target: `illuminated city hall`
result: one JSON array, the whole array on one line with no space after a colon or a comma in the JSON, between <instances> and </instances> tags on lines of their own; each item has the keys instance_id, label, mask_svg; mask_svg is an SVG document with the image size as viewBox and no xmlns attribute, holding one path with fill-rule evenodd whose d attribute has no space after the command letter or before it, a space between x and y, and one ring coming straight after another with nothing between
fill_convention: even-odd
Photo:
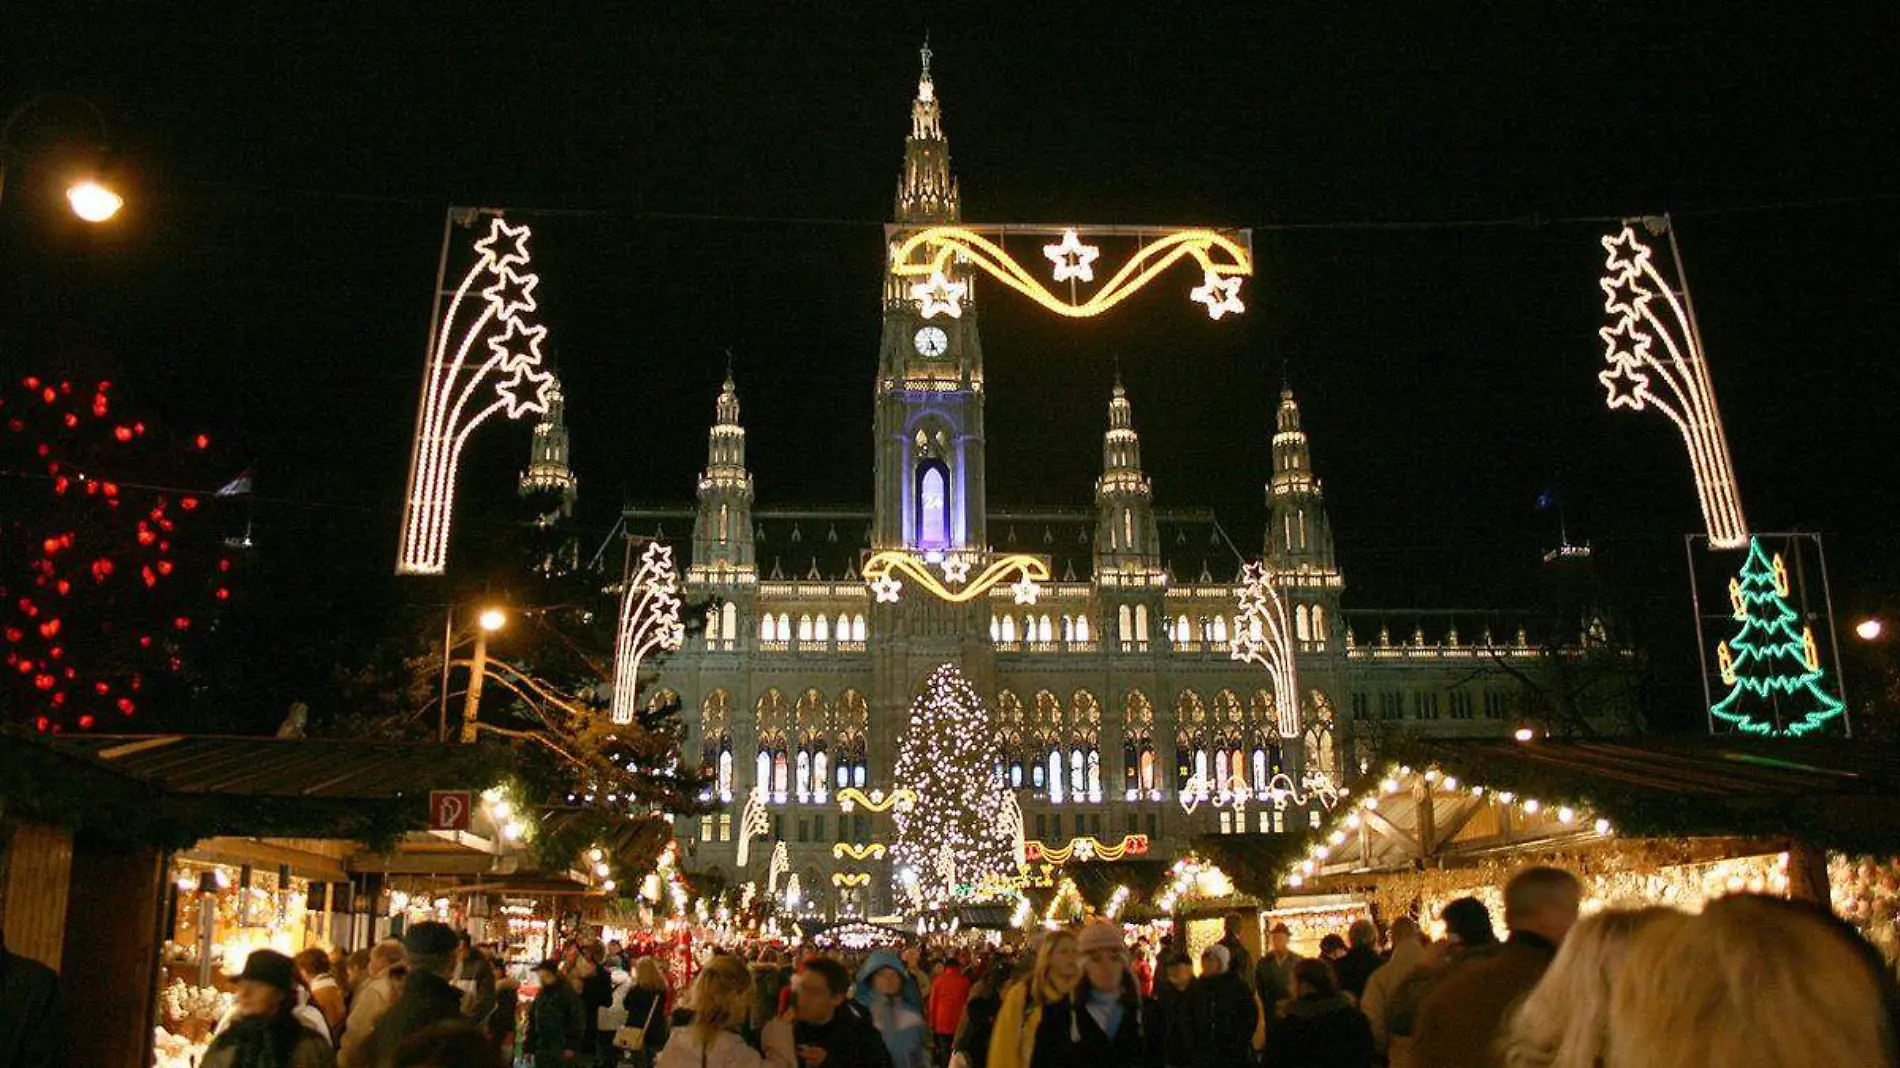
<instances>
[{"instance_id":1,"label":"illuminated city hall","mask_svg":"<svg viewBox=\"0 0 1900 1068\"><path fill-rule=\"evenodd\" d=\"M1277 832L1304 823L1359 741L1412 733L1444 737L1510 734L1517 726L1527 679L1545 668L1551 649L1507 614L1342 610L1344 585L1313 454L1292 389L1264 399L1257 449L1241 461L1258 467L1269 514L1266 531L1227 532L1210 509L1156 509L1138 435L1137 396L1118 382L1103 402L1102 467L1092 505L1012 506L987 499L984 360L973 272L957 265L947 281L963 298L954 315L925 315L930 295L887 272L875 384L873 493L869 509L816 508L758 501L748 464L739 385L729 375L714 403L707 458L694 506L627 508L628 531L670 544L680 559L684 602L705 607L704 628L661 661L648 703L678 700L687 729L686 750L715 771L714 815L679 818L677 832L698 869L762 887L781 842L779 892L797 886L794 910L829 919L891 910L890 809L898 748L922 680L939 664L956 664L988 702L998 733L997 765L1021 803L1024 836L1046 848L1182 856L1196 834ZM926 49L894 203L894 235L959 221L961 206ZM1300 707L1284 715L1264 669L1233 658L1243 559L1259 557L1284 601L1297 650ZM740 866L744 810L756 787L765 817ZM920 573L892 570L867 584L873 564L889 555L922 562ZM878 873L867 883L832 879L841 856ZM988 570L1003 575L978 597L947 596ZM544 455L545 423L535 462L564 468L564 457ZM1571 626L1568 643L1585 643L1587 626ZM1218 803L1244 785L1245 805ZM871 803L839 803L851 788Z\"/></svg>"}]
</instances>

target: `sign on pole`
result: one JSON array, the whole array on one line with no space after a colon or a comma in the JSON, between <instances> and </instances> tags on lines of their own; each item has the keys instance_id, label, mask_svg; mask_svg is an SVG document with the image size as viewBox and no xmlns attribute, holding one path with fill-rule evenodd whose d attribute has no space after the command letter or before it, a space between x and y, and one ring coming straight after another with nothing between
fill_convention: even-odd
<instances>
[{"instance_id":1,"label":"sign on pole","mask_svg":"<svg viewBox=\"0 0 1900 1068\"><path fill-rule=\"evenodd\" d=\"M432 790L429 799L429 830L434 831L465 831L469 829L472 810L472 790Z\"/></svg>"}]
</instances>

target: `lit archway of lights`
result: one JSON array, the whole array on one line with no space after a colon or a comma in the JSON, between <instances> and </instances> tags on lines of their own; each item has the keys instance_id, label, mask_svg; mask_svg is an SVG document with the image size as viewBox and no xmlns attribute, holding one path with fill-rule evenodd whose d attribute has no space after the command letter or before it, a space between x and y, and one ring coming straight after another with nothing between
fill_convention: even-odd
<instances>
[{"instance_id":1,"label":"lit archway of lights","mask_svg":"<svg viewBox=\"0 0 1900 1068\"><path fill-rule=\"evenodd\" d=\"M445 567L459 456L470 434L491 416L504 412L509 419L548 412L554 376L540 369L546 328L531 322L539 276L527 272L529 227L508 225L499 215L491 217L487 235L474 243L477 258L455 290L426 360L397 567L397 574L441 574ZM480 301L478 309L465 307L473 294Z\"/></svg>"},{"instance_id":2,"label":"lit archway of lights","mask_svg":"<svg viewBox=\"0 0 1900 1068\"><path fill-rule=\"evenodd\" d=\"M1231 659L1265 666L1273 684L1279 730L1284 739L1300 736L1301 708L1297 672L1296 649L1285 603L1274 588L1270 574L1262 563L1248 563L1243 568L1241 593L1239 597L1240 617L1231 649Z\"/></svg>"},{"instance_id":3,"label":"lit archway of lights","mask_svg":"<svg viewBox=\"0 0 1900 1068\"><path fill-rule=\"evenodd\" d=\"M1610 325L1599 329L1608 366L1596 376L1607 391L1607 407L1641 411L1653 407L1676 425L1688 450L1708 537L1713 548L1737 548L1747 545L1747 530L1729 450L1697 330L1681 299L1656 269L1651 248L1626 224L1619 233L1601 238L1606 254L1604 277L1600 281Z\"/></svg>"},{"instance_id":4,"label":"lit archway of lights","mask_svg":"<svg viewBox=\"0 0 1900 1068\"><path fill-rule=\"evenodd\" d=\"M1211 319L1246 310L1239 294L1243 279L1254 274L1250 231L1195 228L1160 231L1127 227L970 226L953 224L911 231L887 226L887 242L891 247L891 273L901 281L911 281L910 296L919 302L925 319L945 314L957 319L969 294L968 283L955 279L964 263L976 266L1009 288L1057 314L1073 318L1093 317L1111 310L1184 259L1191 259L1201 270L1201 284L1191 290L1189 298L1204 305ZM1066 298L1049 289L1035 273L1011 256L995 239L1015 234L1061 236L1057 243L1041 246L1051 263L1054 283L1068 283L1072 293ZM1075 283L1093 283L1101 248L1081 241L1082 236L1126 236L1140 242L1132 256L1084 297Z\"/></svg>"},{"instance_id":5,"label":"lit archway of lights","mask_svg":"<svg viewBox=\"0 0 1900 1068\"><path fill-rule=\"evenodd\" d=\"M1048 561L1031 554L1012 554L996 557L973 578L968 578L969 560L958 557L947 558L941 565L945 577L941 581L929 569L929 562L908 551L885 550L872 554L860 572L878 603L895 603L901 596L903 585L900 575L916 583L920 588L949 603L966 603L984 595L1007 579L1016 578L1009 587L1016 604L1035 604L1040 594L1040 584L1052 578Z\"/></svg>"},{"instance_id":6,"label":"lit archway of lights","mask_svg":"<svg viewBox=\"0 0 1900 1068\"><path fill-rule=\"evenodd\" d=\"M678 586L670 547L649 541L636 571L625 582L617 633L614 691L611 706L611 721L622 724L632 722L637 709L638 670L644 657L655 649L678 650L683 639Z\"/></svg>"}]
</instances>

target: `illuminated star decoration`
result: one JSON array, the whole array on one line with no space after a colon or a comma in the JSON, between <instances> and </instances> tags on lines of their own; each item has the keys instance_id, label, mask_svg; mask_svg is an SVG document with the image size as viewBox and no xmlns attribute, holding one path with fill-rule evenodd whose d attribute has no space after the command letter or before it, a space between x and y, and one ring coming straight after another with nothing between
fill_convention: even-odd
<instances>
[{"instance_id":1,"label":"illuminated star decoration","mask_svg":"<svg viewBox=\"0 0 1900 1068\"><path fill-rule=\"evenodd\" d=\"M1098 247L1081 243L1076 229L1066 229L1060 242L1043 246L1044 253L1054 264L1053 280L1060 282L1073 279L1086 282L1094 280L1093 262L1101 255Z\"/></svg>"},{"instance_id":2,"label":"illuminated star decoration","mask_svg":"<svg viewBox=\"0 0 1900 1068\"><path fill-rule=\"evenodd\" d=\"M1230 653L1232 660L1254 663L1266 668L1273 684L1278 723L1283 737L1297 737L1300 732L1300 703L1294 640L1285 603L1273 585L1271 575L1263 564L1255 562L1244 565L1241 580L1240 609Z\"/></svg>"},{"instance_id":3,"label":"illuminated star decoration","mask_svg":"<svg viewBox=\"0 0 1900 1068\"><path fill-rule=\"evenodd\" d=\"M681 603L671 548L658 542L649 542L636 571L625 580L618 627L611 718L614 723L632 723L636 712L640 662L654 649L678 650L684 637L680 614Z\"/></svg>"},{"instance_id":4,"label":"illuminated star decoration","mask_svg":"<svg viewBox=\"0 0 1900 1068\"><path fill-rule=\"evenodd\" d=\"M872 581L869 586L877 603L897 603L902 589L902 583L892 576L885 574Z\"/></svg>"},{"instance_id":5,"label":"illuminated star decoration","mask_svg":"<svg viewBox=\"0 0 1900 1068\"><path fill-rule=\"evenodd\" d=\"M896 579L900 574L927 593L947 602L958 604L975 600L1009 579L1019 579L1033 583L1051 580L1052 575L1047 559L1030 554L1009 554L993 557L974 577L964 576L966 580L953 589L940 580L924 558L905 550L879 550L868 558L859 572L878 601L895 602L903 587ZM951 560L967 569L970 565L968 558L948 558L942 565L948 578Z\"/></svg>"},{"instance_id":6,"label":"illuminated star decoration","mask_svg":"<svg viewBox=\"0 0 1900 1068\"><path fill-rule=\"evenodd\" d=\"M967 581L970 565L969 561L958 558L951 558L945 560L942 566L945 582L952 585L961 585Z\"/></svg>"},{"instance_id":7,"label":"illuminated star decoration","mask_svg":"<svg viewBox=\"0 0 1900 1068\"><path fill-rule=\"evenodd\" d=\"M1228 313L1245 312L1245 306L1238 296L1242 280L1239 276L1224 278L1210 268L1205 272L1203 284L1190 292L1191 299L1204 304L1211 319L1218 320Z\"/></svg>"},{"instance_id":8,"label":"illuminated star decoration","mask_svg":"<svg viewBox=\"0 0 1900 1068\"><path fill-rule=\"evenodd\" d=\"M473 243L476 258L453 293L426 359L397 565L398 574L440 574L445 569L459 458L469 436L486 420L499 412L511 419L547 413L552 399L553 377L540 369L545 329L524 319L538 308L534 293L539 277L529 272L528 226L512 226L498 216L490 216L487 234Z\"/></svg>"},{"instance_id":9,"label":"illuminated star decoration","mask_svg":"<svg viewBox=\"0 0 1900 1068\"><path fill-rule=\"evenodd\" d=\"M1610 323L1599 329L1607 368L1597 374L1610 409L1658 410L1677 426L1687 447L1707 533L1713 548L1737 548L1747 544L1747 529L1727 443L1699 337L1683 301L1656 268L1651 250L1628 224L1599 240L1605 252L1605 273L1599 283Z\"/></svg>"},{"instance_id":10,"label":"illuminated star decoration","mask_svg":"<svg viewBox=\"0 0 1900 1068\"><path fill-rule=\"evenodd\" d=\"M1026 574L1019 581L1010 587L1014 602L1019 605L1034 605L1038 598L1041 587Z\"/></svg>"},{"instance_id":11,"label":"illuminated star decoration","mask_svg":"<svg viewBox=\"0 0 1900 1068\"><path fill-rule=\"evenodd\" d=\"M961 302L968 289L967 283L952 281L940 270L931 275L929 279L912 287L912 296L921 302L921 314L925 319L933 318L940 313L948 314L953 318L960 318L962 314Z\"/></svg>"}]
</instances>

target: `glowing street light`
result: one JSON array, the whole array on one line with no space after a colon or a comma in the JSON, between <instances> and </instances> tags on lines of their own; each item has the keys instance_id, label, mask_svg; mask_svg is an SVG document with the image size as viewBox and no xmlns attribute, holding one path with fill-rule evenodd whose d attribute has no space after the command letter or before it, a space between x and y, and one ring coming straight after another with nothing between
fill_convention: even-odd
<instances>
[{"instance_id":1,"label":"glowing street light","mask_svg":"<svg viewBox=\"0 0 1900 1068\"><path fill-rule=\"evenodd\" d=\"M507 615L501 608L491 607L482 611L478 618L479 626L483 632L490 633L496 632L506 625Z\"/></svg>"},{"instance_id":2,"label":"glowing street light","mask_svg":"<svg viewBox=\"0 0 1900 1068\"><path fill-rule=\"evenodd\" d=\"M462 743L473 743L476 739L479 720L479 709L486 669L488 635L506 626L507 614L502 608L490 606L479 613L466 705L461 732Z\"/></svg>"},{"instance_id":3,"label":"glowing street light","mask_svg":"<svg viewBox=\"0 0 1900 1068\"><path fill-rule=\"evenodd\" d=\"M109 150L110 137L104 116L92 102L83 97L68 93L46 93L29 98L7 114L0 126L0 196L4 195L8 165L17 152L13 136L29 116L62 109L71 114L62 116L62 120L82 113L92 128L88 151L95 159ZM124 205L124 198L96 175L89 175L72 182L65 191L69 205L76 216L89 223L102 223L115 217Z\"/></svg>"},{"instance_id":4,"label":"glowing street light","mask_svg":"<svg viewBox=\"0 0 1900 1068\"><path fill-rule=\"evenodd\" d=\"M1868 617L1858 622L1855 627L1855 633L1863 641L1874 641L1880 639L1884 631L1884 624L1877 618Z\"/></svg>"},{"instance_id":5,"label":"glowing street light","mask_svg":"<svg viewBox=\"0 0 1900 1068\"><path fill-rule=\"evenodd\" d=\"M1531 742L1535 737L1535 731L1529 727L1520 727L1514 733L1515 740L1519 742Z\"/></svg>"},{"instance_id":6,"label":"glowing street light","mask_svg":"<svg viewBox=\"0 0 1900 1068\"><path fill-rule=\"evenodd\" d=\"M80 219L93 223L105 222L116 216L124 204L123 197L108 187L93 179L88 179L77 182L68 188L66 195L72 210Z\"/></svg>"}]
</instances>

